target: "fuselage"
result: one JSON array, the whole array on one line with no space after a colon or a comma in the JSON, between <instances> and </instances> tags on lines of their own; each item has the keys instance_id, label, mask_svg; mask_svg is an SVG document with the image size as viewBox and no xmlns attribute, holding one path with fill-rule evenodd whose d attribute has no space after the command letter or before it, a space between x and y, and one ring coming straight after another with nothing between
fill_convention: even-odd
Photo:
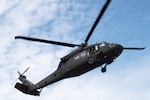
<instances>
[{"instance_id":1,"label":"fuselage","mask_svg":"<svg viewBox=\"0 0 150 100\"><path fill-rule=\"evenodd\" d=\"M56 71L51 74L36 84L37 88L37 89L42 88L53 83L63 79L77 76L81 75L87 72L104 64L109 64L113 62L113 60L119 56L123 50L123 47L121 45L117 44L111 44L104 42L101 43L92 45L83 47L81 47L73 51L65 57L61 58L61 62L60 62L59 66Z\"/></svg>"}]
</instances>

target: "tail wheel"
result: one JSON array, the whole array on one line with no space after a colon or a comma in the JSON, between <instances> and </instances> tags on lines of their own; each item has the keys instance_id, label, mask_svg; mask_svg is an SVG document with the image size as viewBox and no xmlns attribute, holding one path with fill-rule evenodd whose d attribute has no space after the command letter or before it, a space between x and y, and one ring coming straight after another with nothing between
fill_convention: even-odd
<instances>
[{"instance_id":1,"label":"tail wheel","mask_svg":"<svg viewBox=\"0 0 150 100\"><path fill-rule=\"evenodd\" d=\"M101 72L105 73L107 69L105 67L101 69Z\"/></svg>"},{"instance_id":2,"label":"tail wheel","mask_svg":"<svg viewBox=\"0 0 150 100\"><path fill-rule=\"evenodd\" d=\"M106 66L107 68L107 64L103 67L101 67L101 72L104 73L107 71Z\"/></svg>"}]
</instances>

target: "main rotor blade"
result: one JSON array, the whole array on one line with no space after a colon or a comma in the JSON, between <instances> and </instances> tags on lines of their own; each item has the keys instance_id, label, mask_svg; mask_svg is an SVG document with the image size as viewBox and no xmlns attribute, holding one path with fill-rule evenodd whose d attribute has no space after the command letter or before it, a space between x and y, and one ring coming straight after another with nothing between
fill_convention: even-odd
<instances>
[{"instance_id":1,"label":"main rotor blade","mask_svg":"<svg viewBox=\"0 0 150 100\"><path fill-rule=\"evenodd\" d=\"M110 3L111 0L107 0L105 4L99 14L92 27L87 36L85 40L85 44L87 44L88 41L96 27L103 15L107 8Z\"/></svg>"},{"instance_id":2,"label":"main rotor blade","mask_svg":"<svg viewBox=\"0 0 150 100\"><path fill-rule=\"evenodd\" d=\"M125 47L122 49L129 50L142 50L146 48L137 48L129 47Z\"/></svg>"},{"instance_id":3,"label":"main rotor blade","mask_svg":"<svg viewBox=\"0 0 150 100\"><path fill-rule=\"evenodd\" d=\"M54 41L47 40L34 38L21 36L16 36L15 39L22 39L32 41L39 42L52 44L64 46L70 47L81 46L81 45L74 44L66 43L62 42Z\"/></svg>"}]
</instances>

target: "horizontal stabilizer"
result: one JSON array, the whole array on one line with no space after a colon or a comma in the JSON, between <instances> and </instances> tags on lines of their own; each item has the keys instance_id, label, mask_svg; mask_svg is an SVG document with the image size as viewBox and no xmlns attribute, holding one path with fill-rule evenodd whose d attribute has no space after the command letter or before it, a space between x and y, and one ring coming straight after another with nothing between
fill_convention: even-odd
<instances>
[{"instance_id":1,"label":"horizontal stabilizer","mask_svg":"<svg viewBox=\"0 0 150 100\"><path fill-rule=\"evenodd\" d=\"M40 92L36 90L28 91L29 87L23 84L17 82L15 86L15 88L26 94L34 95L35 96L39 96L40 94Z\"/></svg>"}]
</instances>

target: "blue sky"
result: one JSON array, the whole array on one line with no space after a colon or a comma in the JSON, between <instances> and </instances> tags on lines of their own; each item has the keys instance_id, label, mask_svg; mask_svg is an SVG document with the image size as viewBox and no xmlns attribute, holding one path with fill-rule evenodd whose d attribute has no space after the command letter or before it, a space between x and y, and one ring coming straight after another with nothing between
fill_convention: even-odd
<instances>
[{"instance_id":1,"label":"blue sky","mask_svg":"<svg viewBox=\"0 0 150 100\"><path fill-rule=\"evenodd\" d=\"M24 94L13 88L12 82L18 77L17 70L23 72L29 65L30 67L29 71L25 74L30 81L36 83L46 76L53 72L57 67L61 58L74 49L73 48L63 47L52 45L21 40L16 40L13 38L17 35L29 36L46 39L54 40L72 43L82 43L87 35L105 1L106 0L31 0L14 0L10 1L4 0L0 0L0 49L0 76L1 74L0 85L1 90L0 95L1 99L6 100L14 100L18 99L23 100L43 100L49 98L55 100L65 99L66 100L101 100L99 99L108 100L149 100L150 86L149 62L150 56L149 48L150 44L149 40L150 34L150 11L149 0L113 0L104 15L94 32L88 43L90 44L105 41L112 43L117 43L127 47L146 47L146 49L142 51L124 51L112 64L108 66L108 70L105 74L101 73L100 68L94 70L79 77L64 80L44 88L40 97L35 97Z\"/></svg>"}]
</instances>

